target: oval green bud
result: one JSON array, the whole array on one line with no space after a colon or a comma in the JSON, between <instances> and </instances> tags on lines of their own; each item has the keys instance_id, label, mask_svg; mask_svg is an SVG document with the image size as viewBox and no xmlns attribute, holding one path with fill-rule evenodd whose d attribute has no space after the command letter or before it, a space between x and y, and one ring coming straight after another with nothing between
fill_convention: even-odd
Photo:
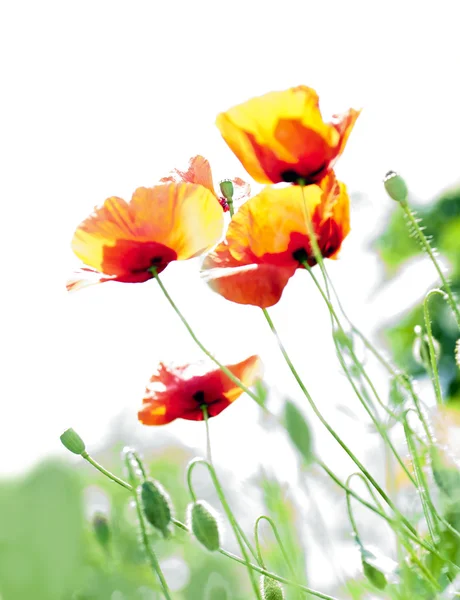
<instances>
[{"instance_id":1,"label":"oval green bud","mask_svg":"<svg viewBox=\"0 0 460 600\"><path fill-rule=\"evenodd\" d=\"M387 584L387 580L385 575L378 569L365 560L362 560L363 571L365 576L371 584L375 586L378 590L384 590Z\"/></svg>"},{"instance_id":2,"label":"oval green bud","mask_svg":"<svg viewBox=\"0 0 460 600\"><path fill-rule=\"evenodd\" d=\"M71 428L69 428L59 437L63 445L71 452L75 454L80 455L85 451L85 444L80 436Z\"/></svg>"},{"instance_id":3,"label":"oval green bud","mask_svg":"<svg viewBox=\"0 0 460 600\"><path fill-rule=\"evenodd\" d=\"M408 189L405 180L399 175L393 171L389 171L384 178L384 184L386 191L391 198L396 201L404 204L407 200L408 194Z\"/></svg>"},{"instance_id":4,"label":"oval green bud","mask_svg":"<svg viewBox=\"0 0 460 600\"><path fill-rule=\"evenodd\" d=\"M92 521L93 528L96 538L102 547L106 549L109 545L111 533L107 517L101 513L96 513Z\"/></svg>"},{"instance_id":5,"label":"oval green bud","mask_svg":"<svg viewBox=\"0 0 460 600\"><path fill-rule=\"evenodd\" d=\"M234 187L232 181L227 179L228 180L223 180L219 183L220 189L220 190L223 195L227 200L227 201L231 201L233 197L234 191Z\"/></svg>"},{"instance_id":6,"label":"oval green bud","mask_svg":"<svg viewBox=\"0 0 460 600\"><path fill-rule=\"evenodd\" d=\"M189 521L191 529L198 541L210 551L215 551L219 549L220 545L220 538L219 525L214 511L209 504L204 501L197 501L189 506Z\"/></svg>"},{"instance_id":7,"label":"oval green bud","mask_svg":"<svg viewBox=\"0 0 460 600\"><path fill-rule=\"evenodd\" d=\"M172 518L172 509L170 497L161 484L155 480L147 480L142 483L141 488L141 497L144 513L148 521L152 526L161 531L165 538L170 530L168 528Z\"/></svg>"},{"instance_id":8,"label":"oval green bud","mask_svg":"<svg viewBox=\"0 0 460 600\"><path fill-rule=\"evenodd\" d=\"M262 575L260 581L260 585L261 593L263 600L284 600L284 593L283 589L279 583L269 577Z\"/></svg>"}]
</instances>

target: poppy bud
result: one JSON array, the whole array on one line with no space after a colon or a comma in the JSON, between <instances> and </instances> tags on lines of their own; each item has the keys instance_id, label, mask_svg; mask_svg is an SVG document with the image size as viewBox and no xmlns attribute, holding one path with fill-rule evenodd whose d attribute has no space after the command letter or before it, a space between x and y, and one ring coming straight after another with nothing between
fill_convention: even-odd
<instances>
[{"instance_id":1,"label":"poppy bud","mask_svg":"<svg viewBox=\"0 0 460 600\"><path fill-rule=\"evenodd\" d=\"M364 559L362 561L363 571L365 576L371 584L375 586L377 589L382 590L386 588L387 582L386 575L385 577L384 573L372 565Z\"/></svg>"},{"instance_id":2,"label":"poppy bud","mask_svg":"<svg viewBox=\"0 0 460 600\"><path fill-rule=\"evenodd\" d=\"M260 581L260 587L263 600L284 600L284 592L281 586L277 581L272 579L269 577L262 575Z\"/></svg>"},{"instance_id":3,"label":"poppy bud","mask_svg":"<svg viewBox=\"0 0 460 600\"><path fill-rule=\"evenodd\" d=\"M422 334L422 330L420 326L416 326L414 330L416 337L413 344L413 356L415 361L421 365L425 367L430 364L430 360L429 339L427 334ZM440 356L441 348L439 342L434 338L432 338L435 352L435 358L437 362Z\"/></svg>"},{"instance_id":4,"label":"poppy bud","mask_svg":"<svg viewBox=\"0 0 460 600\"><path fill-rule=\"evenodd\" d=\"M226 199L231 201L233 197L234 192L234 188L233 184L231 180L225 179L227 180L222 180L219 184L221 192Z\"/></svg>"},{"instance_id":5,"label":"poppy bud","mask_svg":"<svg viewBox=\"0 0 460 600\"><path fill-rule=\"evenodd\" d=\"M157 529L161 531L165 538L168 534L168 527L171 522L172 516L171 501L168 494L160 483L154 480L147 480L142 483L141 488L141 497L144 513L149 523Z\"/></svg>"},{"instance_id":6,"label":"poppy bud","mask_svg":"<svg viewBox=\"0 0 460 600\"><path fill-rule=\"evenodd\" d=\"M455 353L456 362L459 368L460 368L460 339L459 339L456 344L456 348Z\"/></svg>"},{"instance_id":7,"label":"poppy bud","mask_svg":"<svg viewBox=\"0 0 460 600\"><path fill-rule=\"evenodd\" d=\"M107 548L109 543L111 534L109 525L107 517L101 513L96 513L92 520L92 524L96 539L105 550Z\"/></svg>"},{"instance_id":8,"label":"poppy bud","mask_svg":"<svg viewBox=\"0 0 460 600\"><path fill-rule=\"evenodd\" d=\"M215 551L219 549L220 545L220 540L219 525L214 512L210 505L203 501L197 501L190 505L189 506L189 519L190 527L198 541L210 551Z\"/></svg>"},{"instance_id":9,"label":"poppy bud","mask_svg":"<svg viewBox=\"0 0 460 600\"><path fill-rule=\"evenodd\" d=\"M85 444L80 436L72 428L68 428L60 437L60 439L63 445L71 452L75 454L80 455L85 452Z\"/></svg>"},{"instance_id":10,"label":"poppy bud","mask_svg":"<svg viewBox=\"0 0 460 600\"><path fill-rule=\"evenodd\" d=\"M399 175L393 171L389 171L384 178L384 185L387 192L390 197L394 200L403 204L405 204L407 200L408 194L408 189L405 180Z\"/></svg>"}]
</instances>

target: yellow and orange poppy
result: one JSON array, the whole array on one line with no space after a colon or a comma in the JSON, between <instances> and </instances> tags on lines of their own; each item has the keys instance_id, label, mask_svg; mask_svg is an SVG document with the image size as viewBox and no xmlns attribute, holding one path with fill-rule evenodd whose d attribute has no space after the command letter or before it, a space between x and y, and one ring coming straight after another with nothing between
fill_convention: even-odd
<instances>
[{"instance_id":1,"label":"yellow and orange poppy","mask_svg":"<svg viewBox=\"0 0 460 600\"><path fill-rule=\"evenodd\" d=\"M153 374L147 387L143 401L143 406L138 415L139 421L146 425L163 425L171 422L179 418L190 420L200 421L204 419L202 406L206 406L209 418L219 414L244 392L224 373L219 369L211 367L205 363L186 365L178 367L168 367L160 362L157 372ZM247 387L252 385L262 376L262 364L260 358L254 355L239 363L226 366Z\"/></svg>"},{"instance_id":2,"label":"yellow and orange poppy","mask_svg":"<svg viewBox=\"0 0 460 600\"><path fill-rule=\"evenodd\" d=\"M317 183L328 173L343 150L360 111L352 109L341 115L333 115L331 122L324 122L319 107L319 98L314 90L305 86L299 86L283 91L273 92L252 99L218 115L216 123L225 141L241 162L248 173L259 183L278 183L283 182L296 183L301 179L304 184Z\"/></svg>"},{"instance_id":3,"label":"yellow and orange poppy","mask_svg":"<svg viewBox=\"0 0 460 600\"><path fill-rule=\"evenodd\" d=\"M289 186L278 189L268 186L259 194L246 202L233 217L224 240L204 259L202 275L212 289L227 299L240 304L248 304L266 308L277 303L289 279L301 265L300 260L306 260L312 267L315 263L307 228L307 210L312 223L322 255L326 258L336 258L343 241L349 232L349 198L344 184L336 180L332 172L318 184L305 187Z\"/></svg>"},{"instance_id":4,"label":"yellow and orange poppy","mask_svg":"<svg viewBox=\"0 0 460 600\"><path fill-rule=\"evenodd\" d=\"M214 191L211 171L208 161L199 155L190 160L189 169L185 172L175 171L173 175L160 181L159 185L150 188L142 187L136 189L129 203L118 197L110 197L77 227L72 242L72 250L85 265L67 285L67 290L74 290L89 284L106 281L133 282L143 282L153 277L150 269L154 266L159 273L173 260L186 260L202 254L210 249L222 236L224 221L222 208Z\"/></svg>"}]
</instances>

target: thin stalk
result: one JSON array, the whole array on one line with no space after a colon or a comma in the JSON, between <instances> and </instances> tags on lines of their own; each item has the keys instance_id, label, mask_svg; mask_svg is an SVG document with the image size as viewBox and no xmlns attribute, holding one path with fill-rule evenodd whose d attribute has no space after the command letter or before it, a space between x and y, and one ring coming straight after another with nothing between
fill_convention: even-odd
<instances>
[{"instance_id":1,"label":"thin stalk","mask_svg":"<svg viewBox=\"0 0 460 600\"><path fill-rule=\"evenodd\" d=\"M216 474L214 467L207 461L203 459L195 459L189 464L187 472L187 482L193 500L196 501L196 496L193 489L192 480L192 473L197 464L203 464L208 469L221 504L226 514L230 524L233 530L242 554L244 558L244 564L246 565L251 584L257 600L262 600L260 590L251 567L250 560L240 528L227 501L224 493Z\"/></svg>"},{"instance_id":2,"label":"thin stalk","mask_svg":"<svg viewBox=\"0 0 460 600\"><path fill-rule=\"evenodd\" d=\"M407 526L407 520L399 517L395 519L387 515L384 511L380 510L365 500L339 479L322 461L318 460L317 463L328 475L336 484L370 510L378 515L390 524L391 527L400 529L404 526L401 533L409 538L418 545L431 552L439 558L448 562L431 544L429 544L419 537L415 529L409 524L409 529Z\"/></svg>"},{"instance_id":3,"label":"thin stalk","mask_svg":"<svg viewBox=\"0 0 460 600\"><path fill-rule=\"evenodd\" d=\"M255 523L254 530L254 534L256 542L256 547L258 554L259 562L264 569L265 566L261 552L260 546L259 535L259 525L262 520L264 520L268 522L271 528L282 553L284 559L292 576L294 577L296 576L294 568L290 560L280 536L278 530L274 521L270 517L265 515L260 515L257 519Z\"/></svg>"},{"instance_id":4,"label":"thin stalk","mask_svg":"<svg viewBox=\"0 0 460 600\"><path fill-rule=\"evenodd\" d=\"M202 408L204 418L206 426L206 435L207 455L207 459L212 468L215 470L214 464L212 460L211 446L210 431L208 410L206 405L204 405L200 408ZM243 530L235 519L235 523L238 528L240 534L243 541L249 549L251 553L257 561L258 557L256 552L253 548Z\"/></svg>"},{"instance_id":5,"label":"thin stalk","mask_svg":"<svg viewBox=\"0 0 460 600\"><path fill-rule=\"evenodd\" d=\"M167 291L154 267L152 267L151 271L167 300L184 325L193 340L207 357L212 360L227 377L260 405L258 396L253 392L224 365L217 360L213 355L200 341L187 321L178 308Z\"/></svg>"},{"instance_id":6,"label":"thin stalk","mask_svg":"<svg viewBox=\"0 0 460 600\"><path fill-rule=\"evenodd\" d=\"M292 586L297 588L311 595L324 600L339 600L332 596L319 592L308 587L277 575L263 568L253 564L249 564L251 568L259 573L286 585ZM241 564L246 565L245 561L233 554L223 549L220 549L219 552L223 555Z\"/></svg>"},{"instance_id":7,"label":"thin stalk","mask_svg":"<svg viewBox=\"0 0 460 600\"><path fill-rule=\"evenodd\" d=\"M84 459L108 478L114 482L131 491L134 488L127 483L106 469L96 461L85 451L81 455Z\"/></svg>"},{"instance_id":8,"label":"thin stalk","mask_svg":"<svg viewBox=\"0 0 460 600\"><path fill-rule=\"evenodd\" d=\"M412 460L417 481L417 487L426 521L428 527L428 531L434 546L439 539L439 532L437 529L436 517L433 515L434 507L429 494L428 486L419 462L417 451L414 441L407 425L407 411L404 414L404 431L408 447Z\"/></svg>"},{"instance_id":9,"label":"thin stalk","mask_svg":"<svg viewBox=\"0 0 460 600\"><path fill-rule=\"evenodd\" d=\"M437 260L434 252L428 240L419 224L418 220L414 213L410 208L407 202L400 202L400 204L414 233L418 239L423 249L429 257L437 272L447 296L447 300L456 320L458 326L460 329L460 310L456 302L451 288L448 281L443 272Z\"/></svg>"},{"instance_id":10,"label":"thin stalk","mask_svg":"<svg viewBox=\"0 0 460 600\"><path fill-rule=\"evenodd\" d=\"M158 560L148 538L146 525L141 505L137 491L133 484L132 489L132 493L135 503L141 536L142 543L151 567L153 571L159 579L163 594L166 600L172 600L172 596L165 578L162 571ZM131 458L130 454L126 454L125 460L132 483L134 484L135 480L135 475L131 463Z\"/></svg>"},{"instance_id":11,"label":"thin stalk","mask_svg":"<svg viewBox=\"0 0 460 600\"><path fill-rule=\"evenodd\" d=\"M416 486L416 482L412 475L407 468L387 433L369 407L356 385L345 361L340 347L334 336L334 342L339 360L347 378L360 402L370 418L378 432L388 446L406 475L414 486ZM312 277L321 295L328 307L331 317L332 326L335 319L341 333L345 333L334 308L322 289L306 261L302 261L302 264ZM399 420L384 404L380 398L378 392L356 356L353 350L349 350L355 364L358 368L371 388L379 404L395 419Z\"/></svg>"},{"instance_id":12,"label":"thin stalk","mask_svg":"<svg viewBox=\"0 0 460 600\"><path fill-rule=\"evenodd\" d=\"M263 309L265 317L277 341L284 358L293 375L315 414L320 421L359 469L367 478L388 505L399 517L412 532L416 533L414 528L409 522L398 510L393 502L375 479L346 444L329 424L319 410L296 370L286 350L266 309Z\"/></svg>"}]
</instances>

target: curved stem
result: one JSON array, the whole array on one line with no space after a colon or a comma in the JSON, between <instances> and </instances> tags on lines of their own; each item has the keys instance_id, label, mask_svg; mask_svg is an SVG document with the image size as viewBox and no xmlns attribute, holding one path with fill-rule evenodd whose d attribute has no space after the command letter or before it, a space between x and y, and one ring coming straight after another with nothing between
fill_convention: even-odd
<instances>
[{"instance_id":1,"label":"curved stem","mask_svg":"<svg viewBox=\"0 0 460 600\"><path fill-rule=\"evenodd\" d=\"M121 479L106 469L96 461L85 451L81 455L85 460L107 477L114 482L131 491L132 491L132 487L126 482Z\"/></svg>"},{"instance_id":2,"label":"curved stem","mask_svg":"<svg viewBox=\"0 0 460 600\"><path fill-rule=\"evenodd\" d=\"M407 468L386 431L368 405L355 383L345 360L339 344L334 335L334 342L338 358L346 376L361 404L367 413L374 425L376 429L395 457L400 466L413 485L416 486L416 482L412 475ZM373 383L354 352L350 347L350 355L359 371L363 376L372 391L380 406L395 420L400 419L390 411L383 403ZM331 323L333 328L335 321L341 333L345 334L337 314L329 299L324 292L319 284L310 267L306 261L301 261L305 269L309 272L329 310L331 317Z\"/></svg>"},{"instance_id":3,"label":"curved stem","mask_svg":"<svg viewBox=\"0 0 460 600\"><path fill-rule=\"evenodd\" d=\"M256 546L259 558L259 562L264 569L265 567L260 549L259 536L259 525L262 520L264 520L268 522L271 528L279 546L282 553L284 559L292 576L295 577L295 571L284 546L275 523L270 517L265 515L262 515L257 518L254 528L254 533L256 542Z\"/></svg>"},{"instance_id":4,"label":"curved stem","mask_svg":"<svg viewBox=\"0 0 460 600\"><path fill-rule=\"evenodd\" d=\"M425 325L427 333L429 352L429 356L431 367L431 376L438 406L442 406L443 401L438 369L436 353L434 345L433 338L430 315L428 306L429 300L433 295L438 294L447 299L447 295L442 290L434 289L426 294L423 304L423 309Z\"/></svg>"},{"instance_id":5,"label":"curved stem","mask_svg":"<svg viewBox=\"0 0 460 600\"><path fill-rule=\"evenodd\" d=\"M162 571L158 560L148 538L146 525L141 505L137 491L135 487L135 483L136 477L131 462L131 453L127 453L125 457L125 461L132 484L132 493L135 504L143 546L152 569L158 578L163 592L164 597L168 600L173 600L167 583ZM136 461L138 460L134 457Z\"/></svg>"},{"instance_id":6,"label":"curved stem","mask_svg":"<svg viewBox=\"0 0 460 600\"><path fill-rule=\"evenodd\" d=\"M318 598L325 600L339 600L332 596L319 592L301 584L291 581L266 570L263 568L253 564L250 564L250 567L261 574L266 576L279 582L290 586L295 587ZM220 548L219 552L223 555L241 564L246 565L245 561L233 554Z\"/></svg>"},{"instance_id":7,"label":"curved stem","mask_svg":"<svg viewBox=\"0 0 460 600\"><path fill-rule=\"evenodd\" d=\"M437 260L434 252L420 225L418 220L414 213L406 202L399 202L402 208L414 233L418 239L423 249L429 257L433 264L437 272L447 296L447 300L456 320L458 326L460 329L460 310L456 302L451 288Z\"/></svg>"},{"instance_id":8,"label":"curved stem","mask_svg":"<svg viewBox=\"0 0 460 600\"><path fill-rule=\"evenodd\" d=\"M222 506L226 514L230 524L233 530L241 551L244 557L244 564L246 565L253 590L258 600L262 600L260 590L257 582L255 579L254 574L250 566L250 560L245 545L249 542L243 539L240 528L226 499L225 495L218 479L213 465L209 462L203 459L194 459L189 465L187 471L187 478L188 486L194 501L196 501L196 496L194 493L192 482L192 472L197 464L203 464L208 470Z\"/></svg>"}]
</instances>

